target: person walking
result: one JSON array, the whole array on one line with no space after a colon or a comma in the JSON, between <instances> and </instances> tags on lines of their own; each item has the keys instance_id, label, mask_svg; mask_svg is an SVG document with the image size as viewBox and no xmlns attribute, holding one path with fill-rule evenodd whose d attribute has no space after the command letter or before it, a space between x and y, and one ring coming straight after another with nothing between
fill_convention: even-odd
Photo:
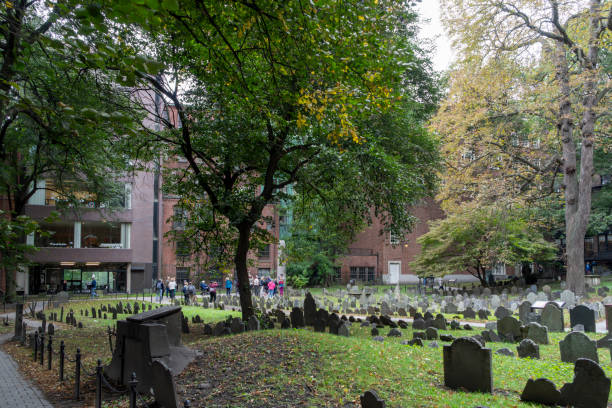
<instances>
[{"instance_id":1,"label":"person walking","mask_svg":"<svg viewBox=\"0 0 612 408\"><path fill-rule=\"evenodd\" d=\"M206 284L204 280L203 279L200 283L200 287L202 296L204 296L209 289L208 285Z\"/></svg>"},{"instance_id":2,"label":"person walking","mask_svg":"<svg viewBox=\"0 0 612 408\"><path fill-rule=\"evenodd\" d=\"M169 277L166 277L165 284L165 289L166 297L170 298L170 291L169 287L170 279Z\"/></svg>"},{"instance_id":3,"label":"person walking","mask_svg":"<svg viewBox=\"0 0 612 408\"><path fill-rule=\"evenodd\" d=\"M175 298L176 290L176 283L175 278L172 278L168 284L169 294L172 303L173 303Z\"/></svg>"},{"instance_id":4,"label":"person walking","mask_svg":"<svg viewBox=\"0 0 612 408\"><path fill-rule=\"evenodd\" d=\"M273 280L270 280L268 283L268 295L270 299L274 297L274 291L276 286Z\"/></svg>"},{"instance_id":5,"label":"person walking","mask_svg":"<svg viewBox=\"0 0 612 408\"><path fill-rule=\"evenodd\" d=\"M229 296L231 294L231 290L233 285L232 281L228 276L226 279L225 286L226 290L226 294Z\"/></svg>"},{"instance_id":6,"label":"person walking","mask_svg":"<svg viewBox=\"0 0 612 408\"><path fill-rule=\"evenodd\" d=\"M188 288L189 302L193 304L195 304L196 290L195 286L194 286L193 282L189 282Z\"/></svg>"},{"instance_id":7,"label":"person walking","mask_svg":"<svg viewBox=\"0 0 612 408\"><path fill-rule=\"evenodd\" d=\"M210 285L209 288L210 302L213 303L216 301L216 289L214 286Z\"/></svg>"},{"instance_id":8,"label":"person walking","mask_svg":"<svg viewBox=\"0 0 612 408\"><path fill-rule=\"evenodd\" d=\"M252 288L254 297L255 296L257 296L259 292L260 289L260 285L259 278L256 276L253 281Z\"/></svg>"},{"instance_id":9,"label":"person walking","mask_svg":"<svg viewBox=\"0 0 612 408\"><path fill-rule=\"evenodd\" d=\"M164 289L164 285L162 280L158 278L156 284L155 289L156 287L157 299L160 304L161 303L163 298Z\"/></svg>"},{"instance_id":10,"label":"person walking","mask_svg":"<svg viewBox=\"0 0 612 408\"><path fill-rule=\"evenodd\" d=\"M279 292L280 297L283 297L284 287L284 280L280 278L278 286Z\"/></svg>"},{"instance_id":11,"label":"person walking","mask_svg":"<svg viewBox=\"0 0 612 408\"><path fill-rule=\"evenodd\" d=\"M188 305L189 303L189 294L188 283L189 282L185 281L183 283L182 291L184 295L184 301L185 305Z\"/></svg>"},{"instance_id":12,"label":"person walking","mask_svg":"<svg viewBox=\"0 0 612 408\"><path fill-rule=\"evenodd\" d=\"M96 292L97 284L97 282L95 278L95 275L92 275L91 288L91 297L93 298L98 296Z\"/></svg>"}]
</instances>

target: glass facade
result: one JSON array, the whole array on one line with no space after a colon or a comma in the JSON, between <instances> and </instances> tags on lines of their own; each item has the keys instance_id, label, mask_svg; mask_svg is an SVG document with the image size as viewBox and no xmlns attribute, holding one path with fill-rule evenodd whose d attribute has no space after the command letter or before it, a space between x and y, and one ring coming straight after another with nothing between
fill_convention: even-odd
<instances>
[{"instance_id":1,"label":"glass facade","mask_svg":"<svg viewBox=\"0 0 612 408\"><path fill-rule=\"evenodd\" d=\"M67 291L75 293L88 293L91 286L92 276L95 276L98 291L121 292L126 291L126 278L127 266L124 264L102 264L98 266L77 266L35 265L31 266L29 272L29 286L31 294L42 293L56 293L60 291Z\"/></svg>"},{"instance_id":2,"label":"glass facade","mask_svg":"<svg viewBox=\"0 0 612 408\"><path fill-rule=\"evenodd\" d=\"M81 248L123 248L121 237L121 224L112 222L104 222L88 221L81 224Z\"/></svg>"},{"instance_id":3,"label":"glass facade","mask_svg":"<svg viewBox=\"0 0 612 408\"><path fill-rule=\"evenodd\" d=\"M36 234L35 237L34 245L38 247L51 247L70 248L74 247L74 222L64 222L50 223L40 222L40 229L47 232L43 234Z\"/></svg>"}]
</instances>

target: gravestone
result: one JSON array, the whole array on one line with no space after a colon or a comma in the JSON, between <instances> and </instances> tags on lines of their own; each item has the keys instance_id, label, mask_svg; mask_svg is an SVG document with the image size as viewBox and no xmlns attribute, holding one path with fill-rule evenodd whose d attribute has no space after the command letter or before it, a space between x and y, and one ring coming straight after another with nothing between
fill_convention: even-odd
<instances>
[{"instance_id":1,"label":"gravestone","mask_svg":"<svg viewBox=\"0 0 612 408\"><path fill-rule=\"evenodd\" d=\"M327 323L326 321L319 318L318 318L315 320L314 329L315 332L324 332L326 331Z\"/></svg>"},{"instance_id":2,"label":"gravestone","mask_svg":"<svg viewBox=\"0 0 612 408\"><path fill-rule=\"evenodd\" d=\"M244 323L240 318L236 317L232 319L231 326L231 330L232 334L236 334L241 333L245 331L245 327Z\"/></svg>"},{"instance_id":3,"label":"gravestone","mask_svg":"<svg viewBox=\"0 0 612 408\"><path fill-rule=\"evenodd\" d=\"M560 300L566 303L567 307L571 308L572 307L574 306L576 302L576 298L574 293L570 290L563 290L560 295Z\"/></svg>"},{"instance_id":4,"label":"gravestone","mask_svg":"<svg viewBox=\"0 0 612 408\"><path fill-rule=\"evenodd\" d=\"M578 358L586 358L599 363L596 344L595 340L590 340L584 333L578 332L570 332L564 339L560 341L559 345L560 349L561 361L570 363L574 363Z\"/></svg>"},{"instance_id":5,"label":"gravestone","mask_svg":"<svg viewBox=\"0 0 612 408\"><path fill-rule=\"evenodd\" d=\"M571 309L570 310L570 326L573 327L579 324L583 325L584 331L589 332L596 332L595 317L595 311L586 306L582 305L578 305Z\"/></svg>"},{"instance_id":6,"label":"gravestone","mask_svg":"<svg viewBox=\"0 0 612 408\"><path fill-rule=\"evenodd\" d=\"M364 394L360 396L361 408L385 408L386 406L385 401L379 398L375 391L369 390L364 393Z\"/></svg>"},{"instance_id":7,"label":"gravestone","mask_svg":"<svg viewBox=\"0 0 612 408\"><path fill-rule=\"evenodd\" d=\"M340 335L341 336L349 337L350 335L350 330L348 324L349 323L341 323L338 328L336 334Z\"/></svg>"},{"instance_id":8,"label":"gravestone","mask_svg":"<svg viewBox=\"0 0 612 408\"><path fill-rule=\"evenodd\" d=\"M495 311L494 315L495 315L497 319L501 319L504 317L513 315L512 314L512 312L506 308L502 306L499 306Z\"/></svg>"},{"instance_id":9,"label":"gravestone","mask_svg":"<svg viewBox=\"0 0 612 408\"><path fill-rule=\"evenodd\" d=\"M426 339L429 340L434 340L438 339L438 331L436 328L432 327L428 327L425 332L426 334Z\"/></svg>"},{"instance_id":10,"label":"gravestone","mask_svg":"<svg viewBox=\"0 0 612 408\"><path fill-rule=\"evenodd\" d=\"M117 323L117 341L110 365L103 370L109 377L120 384L127 385L131 378L131 373L135 372L139 381L136 389L141 393L149 394L152 390L158 402L169 408L178 408L178 403L174 389L173 376L180 374L195 357L195 352L181 345L181 308L168 306L130 317Z\"/></svg>"},{"instance_id":11,"label":"gravestone","mask_svg":"<svg viewBox=\"0 0 612 408\"><path fill-rule=\"evenodd\" d=\"M471 307L467 307L463 312L463 315L464 319L475 319L476 317L476 313Z\"/></svg>"},{"instance_id":12,"label":"gravestone","mask_svg":"<svg viewBox=\"0 0 612 408\"><path fill-rule=\"evenodd\" d=\"M501 340L495 331L491 330L484 330L481 334L483 338L486 342L501 342Z\"/></svg>"},{"instance_id":13,"label":"gravestone","mask_svg":"<svg viewBox=\"0 0 612 408\"><path fill-rule=\"evenodd\" d=\"M304 301L304 321L305 325L310 326L314 326L317 315L316 303L310 292L307 292Z\"/></svg>"},{"instance_id":14,"label":"gravestone","mask_svg":"<svg viewBox=\"0 0 612 408\"><path fill-rule=\"evenodd\" d=\"M503 355L507 356L514 357L514 352L507 348L502 348L498 350L497 349L496 354Z\"/></svg>"},{"instance_id":15,"label":"gravestone","mask_svg":"<svg viewBox=\"0 0 612 408\"><path fill-rule=\"evenodd\" d=\"M377 336L379 335L379 331L377 327L372 327L370 333L371 331L371 336Z\"/></svg>"},{"instance_id":16,"label":"gravestone","mask_svg":"<svg viewBox=\"0 0 612 408\"><path fill-rule=\"evenodd\" d=\"M291 323L293 328L299 328L304 327L304 318L302 310L298 307L293 307L291 312L290 315Z\"/></svg>"},{"instance_id":17,"label":"gravestone","mask_svg":"<svg viewBox=\"0 0 612 408\"><path fill-rule=\"evenodd\" d=\"M491 349L483 348L477 340L470 338L458 338L450 345L443 346L444 374L444 385L453 389L464 388L469 391L473 391L491 393L493 388Z\"/></svg>"},{"instance_id":18,"label":"gravestone","mask_svg":"<svg viewBox=\"0 0 612 408\"><path fill-rule=\"evenodd\" d=\"M528 322L529 315L531 312L531 303L527 301L523 301L519 306L519 318L520 322L524 324Z\"/></svg>"},{"instance_id":19,"label":"gravestone","mask_svg":"<svg viewBox=\"0 0 612 408\"><path fill-rule=\"evenodd\" d=\"M423 330L426 328L425 321L422 319L415 319L413 322L412 326L413 330Z\"/></svg>"},{"instance_id":20,"label":"gravestone","mask_svg":"<svg viewBox=\"0 0 612 408\"><path fill-rule=\"evenodd\" d=\"M521 336L520 323L514 317L510 316L506 316L497 322L497 327L498 333L501 339L505 341L513 342L518 340Z\"/></svg>"},{"instance_id":21,"label":"gravestone","mask_svg":"<svg viewBox=\"0 0 612 408\"><path fill-rule=\"evenodd\" d=\"M253 331L260 330L260 323L257 317L253 315L254 316L249 317L247 324L248 329L249 331Z\"/></svg>"},{"instance_id":22,"label":"gravestone","mask_svg":"<svg viewBox=\"0 0 612 408\"><path fill-rule=\"evenodd\" d=\"M561 394L552 381L546 378L541 378L534 380L530 378L524 388L520 398L525 402L532 402L547 405L557 405L561 397Z\"/></svg>"},{"instance_id":23,"label":"gravestone","mask_svg":"<svg viewBox=\"0 0 612 408\"><path fill-rule=\"evenodd\" d=\"M526 325L527 331L527 337L533 341L538 344L549 344L548 330L546 326L543 326L535 322L533 322Z\"/></svg>"},{"instance_id":24,"label":"gravestone","mask_svg":"<svg viewBox=\"0 0 612 408\"><path fill-rule=\"evenodd\" d=\"M392 328L388 333L388 337L400 337L402 336L402 332L400 330L396 328Z\"/></svg>"},{"instance_id":25,"label":"gravestone","mask_svg":"<svg viewBox=\"0 0 612 408\"><path fill-rule=\"evenodd\" d=\"M552 302L548 302L545 306L542 312L540 321L542 325L547 327L549 332L564 332L564 323L563 312L561 308L556 304Z\"/></svg>"},{"instance_id":26,"label":"gravestone","mask_svg":"<svg viewBox=\"0 0 612 408\"><path fill-rule=\"evenodd\" d=\"M529 357L530 358L539 359L540 357L539 351L539 347L533 340L529 339L523 339L517 347L518 358L525 358Z\"/></svg>"},{"instance_id":27,"label":"gravestone","mask_svg":"<svg viewBox=\"0 0 612 408\"><path fill-rule=\"evenodd\" d=\"M583 358L579 358L575 363L573 383L567 383L561 387L560 404L564 406L572 406L578 408L606 408L610 390L610 380L605 374L601 367L595 362L591 360Z\"/></svg>"},{"instance_id":28,"label":"gravestone","mask_svg":"<svg viewBox=\"0 0 612 408\"><path fill-rule=\"evenodd\" d=\"M487 309L479 309L477 313L478 314L478 318L482 320L487 320L490 313Z\"/></svg>"}]
</instances>

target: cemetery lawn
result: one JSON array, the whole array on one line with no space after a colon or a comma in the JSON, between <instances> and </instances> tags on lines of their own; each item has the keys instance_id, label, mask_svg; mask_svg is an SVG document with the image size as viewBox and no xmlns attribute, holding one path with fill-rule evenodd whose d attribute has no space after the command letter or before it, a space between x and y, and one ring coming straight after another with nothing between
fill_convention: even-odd
<instances>
[{"instance_id":1,"label":"cemetery lawn","mask_svg":"<svg viewBox=\"0 0 612 408\"><path fill-rule=\"evenodd\" d=\"M255 407L266 406L299 407L336 407L358 402L360 393L373 388L387 403L387 407L471 407L481 405L492 407L528 407L537 405L520 403L520 394L528 378L548 377L559 387L573 379L573 365L560 362L558 343L565 335L557 332L551 336L551 345L540 345L541 360L521 359L493 354L493 371L494 391L493 395L449 390L443 386L442 341L439 348L429 348L426 340L424 348L401 345L399 341L411 338L411 329L402 330L402 338L387 338L388 327L380 331L386 340L382 343L371 340L368 328L357 327L354 323L351 329L352 337L344 337L304 330L270 330L224 337L201 339L190 345L203 351L206 358L193 363L177 380L182 399L188 398L206 407ZM599 348L600 363L608 376L612 376L609 352ZM516 345L505 343L487 343L494 351L507 346L516 353ZM440 331L457 336L479 333L475 331Z\"/></svg>"},{"instance_id":2,"label":"cemetery lawn","mask_svg":"<svg viewBox=\"0 0 612 408\"><path fill-rule=\"evenodd\" d=\"M64 310L64 323L67 313L72 309L77 322L82 322L85 327L105 327L109 326L114 327L115 322L112 318L112 312L102 312L102 314L106 313L108 319L100 318L93 319L91 312L92 307L98 310L101 306L106 305L116 306L119 302L118 300L91 300L65 303L63 306ZM207 309L196 306L182 306L182 311L185 316L190 319L197 314L206 323L213 323L224 320L230 315L234 317L241 316L240 312L224 310ZM48 320L51 313L57 313L59 318L61 311L61 307L57 308L47 309L44 312ZM144 302L147 310L150 303L153 309L161 305L156 303L138 301L141 308ZM130 316L130 314L117 314L117 320L122 320ZM134 307L135 300L129 300L130 306ZM123 298L122 302L124 306L127 304L128 300ZM88 316L84 316L87 309Z\"/></svg>"},{"instance_id":3,"label":"cemetery lawn","mask_svg":"<svg viewBox=\"0 0 612 408\"><path fill-rule=\"evenodd\" d=\"M14 333L14 322L13 320L9 320L9 322L8 326L5 326L0 320L0 335L3 335L9 333Z\"/></svg>"}]
</instances>

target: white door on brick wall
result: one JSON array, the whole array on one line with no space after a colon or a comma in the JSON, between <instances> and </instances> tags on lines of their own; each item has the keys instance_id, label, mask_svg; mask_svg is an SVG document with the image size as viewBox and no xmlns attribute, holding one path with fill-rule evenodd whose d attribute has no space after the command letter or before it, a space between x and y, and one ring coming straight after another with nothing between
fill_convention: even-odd
<instances>
[{"instance_id":1,"label":"white door on brick wall","mask_svg":"<svg viewBox=\"0 0 612 408\"><path fill-rule=\"evenodd\" d=\"M397 284L399 281L400 272L401 268L401 262L389 262L388 275L388 283L391 284Z\"/></svg>"}]
</instances>

